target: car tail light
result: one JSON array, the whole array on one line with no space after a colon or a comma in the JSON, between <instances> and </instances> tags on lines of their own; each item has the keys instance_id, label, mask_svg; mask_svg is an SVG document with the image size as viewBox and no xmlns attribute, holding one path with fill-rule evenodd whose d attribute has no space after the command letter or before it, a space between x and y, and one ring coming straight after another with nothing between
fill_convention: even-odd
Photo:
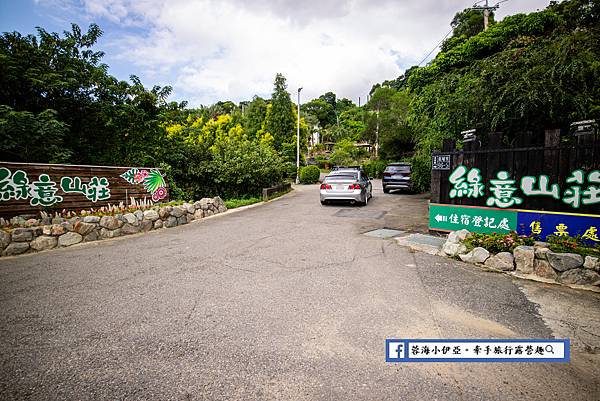
<instances>
[{"instance_id":1,"label":"car tail light","mask_svg":"<svg viewBox=\"0 0 600 401\"><path fill-rule=\"evenodd\" d=\"M385 177L391 177L392 175L392 174L388 172L384 172L383 175Z\"/></svg>"},{"instance_id":2,"label":"car tail light","mask_svg":"<svg viewBox=\"0 0 600 401\"><path fill-rule=\"evenodd\" d=\"M358 184L353 184L349 185L348 189L353 190L357 189L361 189L361 186Z\"/></svg>"},{"instance_id":3,"label":"car tail light","mask_svg":"<svg viewBox=\"0 0 600 401\"><path fill-rule=\"evenodd\" d=\"M331 185L327 184L321 184L320 189L332 189Z\"/></svg>"}]
</instances>

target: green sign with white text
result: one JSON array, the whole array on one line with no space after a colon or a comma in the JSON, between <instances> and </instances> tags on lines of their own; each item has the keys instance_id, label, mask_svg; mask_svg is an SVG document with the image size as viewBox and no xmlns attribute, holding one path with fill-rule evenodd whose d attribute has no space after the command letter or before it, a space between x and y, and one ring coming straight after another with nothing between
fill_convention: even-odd
<instances>
[{"instance_id":1,"label":"green sign with white text","mask_svg":"<svg viewBox=\"0 0 600 401\"><path fill-rule=\"evenodd\" d=\"M504 210L492 208L478 207L470 207L454 205L430 204L429 215L429 228L435 230L454 231L464 229L474 232L489 233L508 233L517 229L517 212L512 210Z\"/></svg>"}]
</instances>

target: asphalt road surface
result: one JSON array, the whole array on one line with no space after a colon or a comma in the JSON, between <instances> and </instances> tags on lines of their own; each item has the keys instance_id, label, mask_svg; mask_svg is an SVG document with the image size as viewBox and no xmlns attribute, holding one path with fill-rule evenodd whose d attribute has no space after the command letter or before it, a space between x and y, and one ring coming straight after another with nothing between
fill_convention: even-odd
<instances>
[{"instance_id":1,"label":"asphalt road surface","mask_svg":"<svg viewBox=\"0 0 600 401\"><path fill-rule=\"evenodd\" d=\"M0 259L0 399L70 399L351 400L600 400L600 297L596 294L515 279L444 258L410 252L393 241L364 236L364 231L385 227L407 229L422 228L425 202L421 195L383 195L377 182L374 199L367 207L320 206L317 186L305 186L269 204L171 229L36 254ZM545 338L570 337L573 342L571 363L385 363L385 338Z\"/></svg>"}]
</instances>

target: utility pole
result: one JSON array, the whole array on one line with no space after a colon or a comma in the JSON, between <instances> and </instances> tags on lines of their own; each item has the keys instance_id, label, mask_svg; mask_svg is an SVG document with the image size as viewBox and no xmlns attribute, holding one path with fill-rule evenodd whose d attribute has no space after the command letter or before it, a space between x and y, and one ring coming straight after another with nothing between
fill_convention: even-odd
<instances>
[{"instance_id":1,"label":"utility pole","mask_svg":"<svg viewBox=\"0 0 600 401\"><path fill-rule=\"evenodd\" d=\"M492 6L489 6L488 0L482 0L477 2L470 8L473 10L483 11L484 21L484 31L488 30L490 12L498 9L500 4L509 0L502 0ZM485 5L478 5L478 4L483 2L484 1L485 1Z\"/></svg>"},{"instance_id":2,"label":"utility pole","mask_svg":"<svg viewBox=\"0 0 600 401\"><path fill-rule=\"evenodd\" d=\"M300 159L299 155L300 151L300 147L299 143L300 139L300 93L303 88L301 87L299 88L298 89L298 93L297 114L297 163L297 167L296 184L299 184L299 165Z\"/></svg>"},{"instance_id":3,"label":"utility pole","mask_svg":"<svg viewBox=\"0 0 600 401\"><path fill-rule=\"evenodd\" d=\"M379 116L380 108L380 104L378 101L377 105L376 116L376 129L375 148L375 156L376 160L378 158L379 140Z\"/></svg>"}]
</instances>

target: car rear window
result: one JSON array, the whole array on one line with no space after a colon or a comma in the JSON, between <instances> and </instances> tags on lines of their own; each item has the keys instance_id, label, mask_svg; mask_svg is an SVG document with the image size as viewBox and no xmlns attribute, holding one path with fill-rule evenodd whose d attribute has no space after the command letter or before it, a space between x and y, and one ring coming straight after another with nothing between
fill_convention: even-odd
<instances>
[{"instance_id":1,"label":"car rear window","mask_svg":"<svg viewBox=\"0 0 600 401\"><path fill-rule=\"evenodd\" d=\"M333 174L326 177L325 180L328 181L357 180L358 175L356 174Z\"/></svg>"},{"instance_id":2,"label":"car rear window","mask_svg":"<svg viewBox=\"0 0 600 401\"><path fill-rule=\"evenodd\" d=\"M409 165L394 165L390 166L387 166L385 170L387 172L410 172L411 170L411 166Z\"/></svg>"}]
</instances>

